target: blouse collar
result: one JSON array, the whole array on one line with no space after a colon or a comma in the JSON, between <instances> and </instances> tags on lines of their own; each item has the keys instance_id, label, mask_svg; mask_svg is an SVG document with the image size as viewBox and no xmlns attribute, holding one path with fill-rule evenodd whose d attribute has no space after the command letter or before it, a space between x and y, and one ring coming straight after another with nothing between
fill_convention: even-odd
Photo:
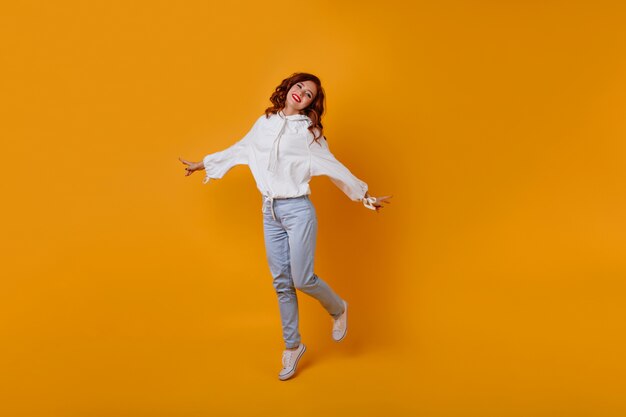
<instances>
[{"instance_id":1,"label":"blouse collar","mask_svg":"<svg viewBox=\"0 0 626 417\"><path fill-rule=\"evenodd\" d=\"M287 122L289 120L304 120L308 121L309 126L312 122L308 116L300 114L289 115L285 115L281 109L277 113L281 120L281 127L278 133L273 141L272 148L270 152L270 156L268 164L268 170L275 173L278 162L279 156L278 154L279 150L279 143L284 132L286 128Z\"/></svg>"},{"instance_id":2,"label":"blouse collar","mask_svg":"<svg viewBox=\"0 0 626 417\"><path fill-rule=\"evenodd\" d=\"M284 119L291 120L310 120L308 116L302 114L286 115L284 114L282 110L279 110L277 114L282 118Z\"/></svg>"}]
</instances>

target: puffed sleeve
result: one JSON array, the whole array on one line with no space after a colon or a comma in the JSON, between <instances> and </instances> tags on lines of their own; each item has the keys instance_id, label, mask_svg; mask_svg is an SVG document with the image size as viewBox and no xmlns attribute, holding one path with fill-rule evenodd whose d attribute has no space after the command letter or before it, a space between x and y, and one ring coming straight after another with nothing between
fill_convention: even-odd
<instances>
[{"instance_id":1,"label":"puffed sleeve","mask_svg":"<svg viewBox=\"0 0 626 417\"><path fill-rule=\"evenodd\" d=\"M312 140L309 146L311 153L311 176L318 176L325 175L353 201L362 201L366 207L375 210L373 203L377 200L373 197L364 197L368 190L368 185L363 181L352 174L350 170L341 163L330 151L326 138L323 135L317 142Z\"/></svg>"},{"instance_id":2,"label":"puffed sleeve","mask_svg":"<svg viewBox=\"0 0 626 417\"><path fill-rule=\"evenodd\" d=\"M247 165L251 140L256 131L258 124L261 119L259 117L247 134L240 140L231 146L224 150L207 155L203 158L203 162L205 169L205 177L203 184L207 183L212 179L220 179L232 168L237 165Z\"/></svg>"}]
</instances>

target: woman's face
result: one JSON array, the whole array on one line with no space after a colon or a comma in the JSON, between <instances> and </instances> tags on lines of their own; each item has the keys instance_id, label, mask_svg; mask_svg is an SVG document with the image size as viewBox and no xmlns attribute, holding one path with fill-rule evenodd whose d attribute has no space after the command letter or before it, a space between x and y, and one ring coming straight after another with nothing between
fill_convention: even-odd
<instances>
[{"instance_id":1,"label":"woman's face","mask_svg":"<svg viewBox=\"0 0 626 417\"><path fill-rule=\"evenodd\" d=\"M307 80L295 83L290 89L287 94L286 101L286 106L289 106L298 111L303 110L309 106L315 98L317 94L317 85L312 81Z\"/></svg>"}]
</instances>

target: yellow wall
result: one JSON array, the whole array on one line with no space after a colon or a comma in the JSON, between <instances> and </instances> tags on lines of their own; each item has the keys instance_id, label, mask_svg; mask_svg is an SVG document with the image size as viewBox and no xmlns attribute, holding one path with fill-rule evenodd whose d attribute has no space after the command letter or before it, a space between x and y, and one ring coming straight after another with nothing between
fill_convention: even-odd
<instances>
[{"instance_id":1,"label":"yellow wall","mask_svg":"<svg viewBox=\"0 0 626 417\"><path fill-rule=\"evenodd\" d=\"M0 136L2 140L2 288L0 292L0 414L10 416L395 416L621 416L626 414L625 344L626 150L626 7L622 2L544 1L325 1L301 2L20 1L2 4L0 15ZM311 181L319 223L316 270L351 305L349 337L339 346L330 340L330 318L314 300L300 294L302 335L308 349L296 379L278 382L282 344L278 307L263 249L260 196L247 167L235 167L224 179L203 185L201 172L186 178L178 156L196 161L241 139L269 103L269 95L281 80L297 70L315 73L322 79L327 95L326 134L334 154L370 186L372 195L393 194L392 204L377 214L350 200L325 177Z\"/></svg>"}]
</instances>

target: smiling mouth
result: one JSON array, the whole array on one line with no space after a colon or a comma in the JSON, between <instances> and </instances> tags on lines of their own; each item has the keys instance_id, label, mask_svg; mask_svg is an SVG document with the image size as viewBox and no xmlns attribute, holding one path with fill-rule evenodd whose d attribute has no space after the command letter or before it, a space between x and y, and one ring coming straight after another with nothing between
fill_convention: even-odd
<instances>
[{"instance_id":1,"label":"smiling mouth","mask_svg":"<svg viewBox=\"0 0 626 417\"><path fill-rule=\"evenodd\" d=\"M297 96L294 94L292 94L292 98L299 103L301 102L301 99Z\"/></svg>"}]
</instances>

